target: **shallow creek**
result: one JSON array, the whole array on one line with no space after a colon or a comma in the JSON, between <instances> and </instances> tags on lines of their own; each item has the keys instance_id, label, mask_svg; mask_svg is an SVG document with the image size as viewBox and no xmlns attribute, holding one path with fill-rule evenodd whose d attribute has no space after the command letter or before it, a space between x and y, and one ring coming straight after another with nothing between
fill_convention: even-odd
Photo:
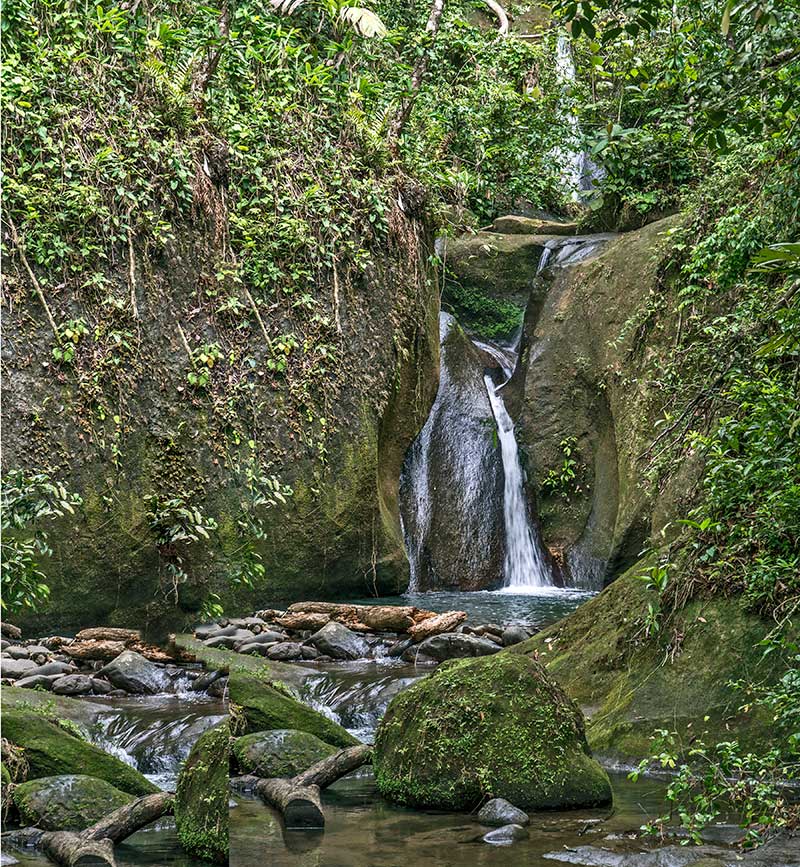
<instances>
[{"instance_id":1,"label":"shallow creek","mask_svg":"<svg viewBox=\"0 0 800 867\"><path fill-rule=\"evenodd\" d=\"M277 814L258 800L237 794L232 797L230 864L234 867L269 865L281 867L392 867L396 865L499 865L554 865L559 862L543 859L543 853L598 841L607 834L633 830L663 809L664 784L650 779L633 784L622 774L614 775L615 809L533 814L529 839L507 847L493 847L481 842L482 828L469 814L409 810L388 804L378 796L370 769L364 769L330 787L323 795L326 817L325 832L285 832ZM302 664L313 671L299 687L302 699L341 723L360 739L369 741L391 698L429 670L388 659L366 663ZM436 611L460 609L468 611L470 623L520 624L538 630L568 613L592 595L584 592L555 590L533 595L514 595L503 593L432 593L363 601L384 604L413 604Z\"/></svg>"}]
</instances>

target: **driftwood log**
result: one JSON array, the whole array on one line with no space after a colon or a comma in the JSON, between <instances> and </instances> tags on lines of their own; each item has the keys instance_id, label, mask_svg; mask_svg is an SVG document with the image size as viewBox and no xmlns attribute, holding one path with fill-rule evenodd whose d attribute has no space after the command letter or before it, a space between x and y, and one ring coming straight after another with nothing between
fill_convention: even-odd
<instances>
[{"instance_id":1,"label":"driftwood log","mask_svg":"<svg viewBox=\"0 0 800 867\"><path fill-rule=\"evenodd\" d=\"M38 845L51 860L63 867L116 867L114 855L114 845L156 820L173 812L174 794L166 792L160 792L141 797L109 814L89 828L81 832L57 831L42 833L38 840ZM31 840L35 839L35 829L26 829Z\"/></svg>"},{"instance_id":2,"label":"driftwood log","mask_svg":"<svg viewBox=\"0 0 800 867\"><path fill-rule=\"evenodd\" d=\"M281 811L286 829L323 829L325 824L320 797L321 790L352 771L372 761L372 746L359 745L341 750L333 755L318 762L305 771L292 778L259 779L254 786L254 790L266 803Z\"/></svg>"}]
</instances>

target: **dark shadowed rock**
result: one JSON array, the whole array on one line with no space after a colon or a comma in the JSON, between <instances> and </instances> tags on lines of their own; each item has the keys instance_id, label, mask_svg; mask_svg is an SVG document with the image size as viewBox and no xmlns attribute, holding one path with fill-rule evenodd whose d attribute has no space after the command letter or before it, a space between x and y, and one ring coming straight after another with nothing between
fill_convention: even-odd
<instances>
[{"instance_id":1,"label":"dark shadowed rock","mask_svg":"<svg viewBox=\"0 0 800 867\"><path fill-rule=\"evenodd\" d=\"M528 632L524 627L518 626L509 626L502 632L502 642L503 646L510 646L526 640L530 637Z\"/></svg>"},{"instance_id":2,"label":"dark shadowed rock","mask_svg":"<svg viewBox=\"0 0 800 867\"><path fill-rule=\"evenodd\" d=\"M396 641L390 645L387 652L389 656L394 658L401 656L409 648L413 645L413 641L411 638L407 638Z\"/></svg>"},{"instance_id":3,"label":"dark shadowed rock","mask_svg":"<svg viewBox=\"0 0 800 867\"><path fill-rule=\"evenodd\" d=\"M530 822L527 814L503 798L494 798L486 803L479 812L477 818L482 824L495 826L514 825L524 826Z\"/></svg>"},{"instance_id":4,"label":"dark shadowed rock","mask_svg":"<svg viewBox=\"0 0 800 867\"><path fill-rule=\"evenodd\" d=\"M217 680L225 675L225 671L221 670L216 670L214 671L206 672L202 674L192 682L191 687L192 691L205 691Z\"/></svg>"},{"instance_id":5,"label":"dark shadowed rock","mask_svg":"<svg viewBox=\"0 0 800 867\"><path fill-rule=\"evenodd\" d=\"M301 658L302 654L302 649L300 643L290 642L282 642L268 647L267 655L270 659L287 661Z\"/></svg>"},{"instance_id":6,"label":"dark shadowed rock","mask_svg":"<svg viewBox=\"0 0 800 867\"><path fill-rule=\"evenodd\" d=\"M527 829L518 824L509 824L492 830L483 836L483 841L494 845L510 845L518 840L528 839L529 835Z\"/></svg>"},{"instance_id":7,"label":"dark shadowed rock","mask_svg":"<svg viewBox=\"0 0 800 867\"><path fill-rule=\"evenodd\" d=\"M171 690L172 680L163 668L149 661L134 651L126 650L99 670L98 674L103 675L113 686L134 694L153 694Z\"/></svg>"},{"instance_id":8,"label":"dark shadowed rock","mask_svg":"<svg viewBox=\"0 0 800 867\"><path fill-rule=\"evenodd\" d=\"M419 653L438 661L444 661L449 659L490 655L497 652L499 648L497 644L484 638L457 633L447 633L426 638L419 646Z\"/></svg>"},{"instance_id":9,"label":"dark shadowed rock","mask_svg":"<svg viewBox=\"0 0 800 867\"><path fill-rule=\"evenodd\" d=\"M356 659L368 657L370 653L369 646L364 639L341 624L331 621L309 638L309 643L315 647L319 652L337 659Z\"/></svg>"},{"instance_id":10,"label":"dark shadowed rock","mask_svg":"<svg viewBox=\"0 0 800 867\"><path fill-rule=\"evenodd\" d=\"M55 694L62 695L85 695L92 692L92 679L89 675L75 674L61 676L52 683L52 690Z\"/></svg>"}]
</instances>

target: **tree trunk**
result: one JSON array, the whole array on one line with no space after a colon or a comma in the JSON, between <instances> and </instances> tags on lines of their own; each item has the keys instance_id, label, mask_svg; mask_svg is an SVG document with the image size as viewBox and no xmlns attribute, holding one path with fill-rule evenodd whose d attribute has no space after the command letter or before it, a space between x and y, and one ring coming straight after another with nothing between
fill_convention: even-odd
<instances>
[{"instance_id":1,"label":"tree trunk","mask_svg":"<svg viewBox=\"0 0 800 867\"><path fill-rule=\"evenodd\" d=\"M322 760L291 779L262 779L255 783L254 790L264 801L282 812L286 829L323 829L325 824L320 797L320 791L342 777L372 760L372 746L358 745L340 751ZM239 778L248 782L251 778Z\"/></svg>"}]
</instances>

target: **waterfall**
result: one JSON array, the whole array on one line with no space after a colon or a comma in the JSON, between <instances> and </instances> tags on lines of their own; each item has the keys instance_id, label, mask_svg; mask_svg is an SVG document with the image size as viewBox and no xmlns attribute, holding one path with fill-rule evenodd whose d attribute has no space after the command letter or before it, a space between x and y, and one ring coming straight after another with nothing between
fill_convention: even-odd
<instances>
[{"instance_id":1,"label":"waterfall","mask_svg":"<svg viewBox=\"0 0 800 867\"><path fill-rule=\"evenodd\" d=\"M501 451L504 474L504 503L503 507L506 536L506 552L504 566L504 591L509 592L521 592L552 585L549 572L537 545L528 515L523 476L513 424L491 375L486 374L485 383L496 422Z\"/></svg>"}]
</instances>

